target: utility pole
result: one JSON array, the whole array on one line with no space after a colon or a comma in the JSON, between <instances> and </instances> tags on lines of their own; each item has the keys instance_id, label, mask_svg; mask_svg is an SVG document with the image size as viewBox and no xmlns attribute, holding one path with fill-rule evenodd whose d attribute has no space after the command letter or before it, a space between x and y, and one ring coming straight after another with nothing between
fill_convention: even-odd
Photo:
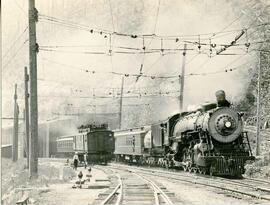
<instances>
[{"instance_id":1,"label":"utility pole","mask_svg":"<svg viewBox=\"0 0 270 205\"><path fill-rule=\"evenodd\" d=\"M261 88L261 53L260 51L259 56L258 70L257 87L257 122L256 127L257 125L256 136L256 154L257 156L260 155L260 104Z\"/></svg>"},{"instance_id":2,"label":"utility pole","mask_svg":"<svg viewBox=\"0 0 270 205\"><path fill-rule=\"evenodd\" d=\"M38 19L38 13L36 8L35 7L35 0L28 0L29 6L29 11L28 15L29 19L29 59L30 67L29 65L30 71L30 126L31 126L30 130L31 136L30 134L29 165L29 174L30 178L36 178L38 175L38 110L37 87L37 57L38 45L36 42L36 23Z\"/></svg>"},{"instance_id":3,"label":"utility pole","mask_svg":"<svg viewBox=\"0 0 270 205\"><path fill-rule=\"evenodd\" d=\"M183 57L182 62L182 72L180 78L179 76L180 90L180 106L179 108L181 113L183 110L183 102L184 88L185 72L185 67L186 53L186 49L187 45L185 43L184 45Z\"/></svg>"},{"instance_id":4,"label":"utility pole","mask_svg":"<svg viewBox=\"0 0 270 205\"><path fill-rule=\"evenodd\" d=\"M29 96L28 85L29 77L27 69L27 67L25 67L25 139L26 143L25 144L25 148L27 160L27 168L29 168Z\"/></svg>"},{"instance_id":5,"label":"utility pole","mask_svg":"<svg viewBox=\"0 0 270 205\"><path fill-rule=\"evenodd\" d=\"M119 115L119 129L121 129L122 123L122 109L123 95L124 81L124 77L122 77L121 90L120 102Z\"/></svg>"},{"instance_id":6,"label":"utility pole","mask_svg":"<svg viewBox=\"0 0 270 205\"><path fill-rule=\"evenodd\" d=\"M14 102L14 117L13 132L13 136L12 153L12 158L13 162L16 162L18 159L18 119L19 111L19 107L17 103L17 84L15 84Z\"/></svg>"}]
</instances>

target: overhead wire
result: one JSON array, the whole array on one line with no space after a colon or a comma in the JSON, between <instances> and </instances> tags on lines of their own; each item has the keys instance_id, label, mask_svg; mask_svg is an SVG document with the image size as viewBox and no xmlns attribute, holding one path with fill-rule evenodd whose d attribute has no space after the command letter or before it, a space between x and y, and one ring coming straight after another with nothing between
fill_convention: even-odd
<instances>
[{"instance_id":1,"label":"overhead wire","mask_svg":"<svg viewBox=\"0 0 270 205\"><path fill-rule=\"evenodd\" d=\"M18 44L16 44L27 30L28 28L28 26L26 26L24 30L23 29L22 33L20 33L16 39L15 39L11 45L7 50L3 56L4 59L8 54L9 50L10 52L12 48L16 45Z\"/></svg>"},{"instance_id":2,"label":"overhead wire","mask_svg":"<svg viewBox=\"0 0 270 205\"><path fill-rule=\"evenodd\" d=\"M13 61L11 60L14 60L14 57L20 52L18 51L22 51L21 50L28 41L28 39L26 39L23 43L15 52L7 61L3 66L3 68L6 68L8 64L9 64Z\"/></svg>"},{"instance_id":3,"label":"overhead wire","mask_svg":"<svg viewBox=\"0 0 270 205\"><path fill-rule=\"evenodd\" d=\"M115 32L115 28L113 15L111 3L111 0L108 0L109 2L110 11L112 24L113 32Z\"/></svg>"},{"instance_id":4,"label":"overhead wire","mask_svg":"<svg viewBox=\"0 0 270 205\"><path fill-rule=\"evenodd\" d=\"M14 0L14 1L16 5L22 12L27 19L28 16L25 10L21 7L17 1L18 0Z\"/></svg>"},{"instance_id":5,"label":"overhead wire","mask_svg":"<svg viewBox=\"0 0 270 205\"><path fill-rule=\"evenodd\" d=\"M57 64L64 66L66 67L64 68L70 68L74 70L81 71L86 73L95 74L111 74L126 77L136 77L139 75L137 74L128 73L114 72L99 72L94 70L90 70L78 67L79 66L74 66L66 64L61 63L44 58L44 60ZM228 72L236 70L240 67L242 66L242 65L230 68L230 65L234 63L240 59L240 57L236 59L235 59L231 62L225 66L218 70L213 72L195 73L191 73L184 75L187 76L203 76L221 73ZM179 78L179 75L174 75L168 76L170 75L165 76L161 76L145 75L141 75L141 77L146 77L153 79L157 78L164 79L168 79Z\"/></svg>"},{"instance_id":6,"label":"overhead wire","mask_svg":"<svg viewBox=\"0 0 270 205\"><path fill-rule=\"evenodd\" d=\"M145 39L143 36L143 49L144 53L142 57L142 61L140 67L140 73L143 73L145 58L146 57L145 54L146 54L145 51L147 47L147 50L150 46L153 40L153 38L150 39L150 41L146 47L145 44ZM157 24L158 20L159 13L160 3L161 0L158 0L157 12L156 13L154 27L153 31L153 35L155 35L156 31ZM139 79L139 77L138 77L135 82L136 83Z\"/></svg>"},{"instance_id":7,"label":"overhead wire","mask_svg":"<svg viewBox=\"0 0 270 205\"><path fill-rule=\"evenodd\" d=\"M125 53L124 51L123 53ZM121 53L122 53L122 52L121 51ZM119 74L119 73L118 72L118 74ZM122 74L122 73L121 72L121 74Z\"/></svg>"},{"instance_id":8,"label":"overhead wire","mask_svg":"<svg viewBox=\"0 0 270 205\"><path fill-rule=\"evenodd\" d=\"M218 33L222 33L223 32L234 23L239 20L240 20L240 19L243 15L242 13L242 15L231 22L218 32ZM198 67L197 68L201 69L203 67L208 63L211 58L208 58L205 62ZM209 38L211 39L216 36L216 33L215 33ZM208 45L212 46L211 45L210 42ZM227 45L222 45L225 46Z\"/></svg>"},{"instance_id":9,"label":"overhead wire","mask_svg":"<svg viewBox=\"0 0 270 205\"><path fill-rule=\"evenodd\" d=\"M150 38L150 39L154 37L155 38L166 40L174 40L177 38L193 37L197 38L199 36L210 36L214 34L216 35L222 33L230 33L240 31L244 29L235 29L224 31L215 32L207 33L203 33L188 35L169 35L163 36L165 35L149 34L132 34L116 32L110 30L97 28L90 28L90 26L84 25L69 21L49 16L43 14L39 14L41 19L50 21L62 24L63 25L71 26L76 27L79 29L85 30L91 33L108 34L106 35L111 34L121 36L125 36L133 38ZM270 24L270 22L266 22L252 26L250 26L246 29L254 28L262 26L265 26ZM204 39L206 40L210 38L209 37Z\"/></svg>"}]
</instances>

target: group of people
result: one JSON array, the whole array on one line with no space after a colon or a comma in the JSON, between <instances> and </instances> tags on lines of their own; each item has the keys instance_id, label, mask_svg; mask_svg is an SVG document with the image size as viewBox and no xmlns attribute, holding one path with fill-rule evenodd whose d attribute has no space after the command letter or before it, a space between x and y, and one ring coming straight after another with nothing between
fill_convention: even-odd
<instances>
[{"instance_id":1,"label":"group of people","mask_svg":"<svg viewBox=\"0 0 270 205\"><path fill-rule=\"evenodd\" d=\"M88 164L88 152L84 153L83 160L80 160L78 153L79 152L75 152L74 156L73 157L73 169L77 171L78 166L80 161L85 164L84 165L84 166L86 170L87 166L88 166L88 174L86 174L86 177L89 177L85 180L81 180L83 179L83 174L82 170L79 171L77 176L79 180L71 187L74 188L82 188L82 183L83 185L86 180L90 181L91 174L90 176L91 170L92 170L90 166L89 167ZM68 160L67 161L68 163Z\"/></svg>"},{"instance_id":2,"label":"group of people","mask_svg":"<svg viewBox=\"0 0 270 205\"><path fill-rule=\"evenodd\" d=\"M78 156L78 152L75 152L75 155L73 157L73 167L76 171L78 166L78 165L80 161ZM88 154L86 153L85 152L83 161L84 165L85 169L86 168L88 164L87 162L88 160Z\"/></svg>"}]
</instances>

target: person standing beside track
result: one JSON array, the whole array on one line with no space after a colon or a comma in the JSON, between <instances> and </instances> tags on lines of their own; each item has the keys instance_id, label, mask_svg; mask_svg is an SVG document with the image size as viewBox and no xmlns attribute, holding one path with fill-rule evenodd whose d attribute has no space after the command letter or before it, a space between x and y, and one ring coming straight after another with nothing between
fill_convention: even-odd
<instances>
[{"instance_id":1,"label":"person standing beside track","mask_svg":"<svg viewBox=\"0 0 270 205\"><path fill-rule=\"evenodd\" d=\"M78 155L78 154L76 151L75 154L73 157L73 165L75 170L77 170L79 160Z\"/></svg>"},{"instance_id":2,"label":"person standing beside track","mask_svg":"<svg viewBox=\"0 0 270 205\"><path fill-rule=\"evenodd\" d=\"M84 158L85 170L87 166L88 155L86 151L84 155Z\"/></svg>"}]
</instances>

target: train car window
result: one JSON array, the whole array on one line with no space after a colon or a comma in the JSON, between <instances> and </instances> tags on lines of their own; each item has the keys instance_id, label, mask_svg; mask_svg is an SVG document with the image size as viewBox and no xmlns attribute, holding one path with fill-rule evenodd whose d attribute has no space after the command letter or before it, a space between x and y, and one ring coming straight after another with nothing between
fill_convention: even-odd
<instances>
[{"instance_id":1,"label":"train car window","mask_svg":"<svg viewBox=\"0 0 270 205\"><path fill-rule=\"evenodd\" d=\"M135 146L135 136L133 136L132 141L132 145Z\"/></svg>"}]
</instances>

